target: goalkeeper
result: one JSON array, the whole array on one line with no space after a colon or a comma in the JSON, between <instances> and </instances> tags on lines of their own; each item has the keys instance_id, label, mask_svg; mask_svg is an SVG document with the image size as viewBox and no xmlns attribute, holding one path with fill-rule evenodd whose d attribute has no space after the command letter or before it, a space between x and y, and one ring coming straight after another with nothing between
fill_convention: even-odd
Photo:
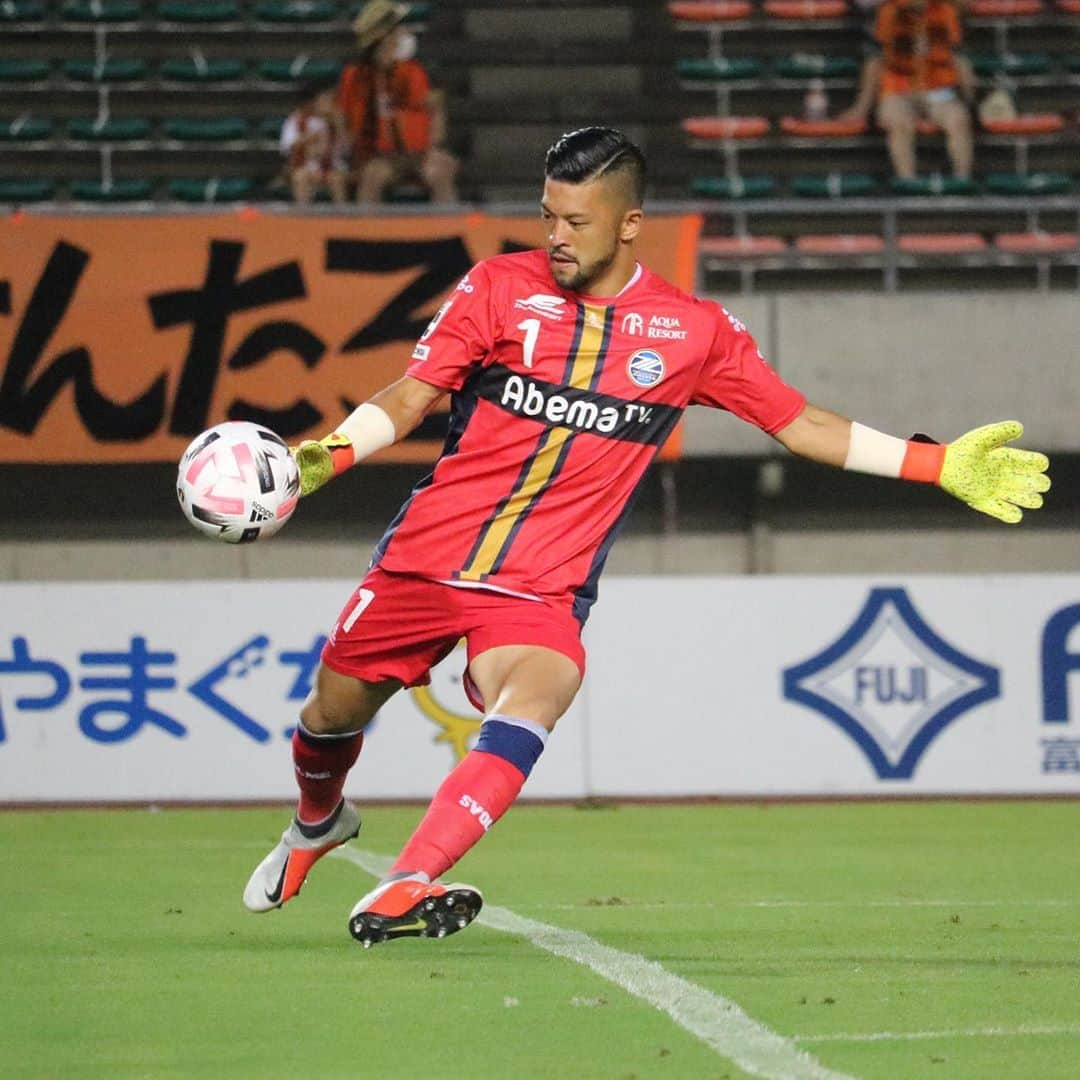
<instances>
[{"instance_id":1,"label":"goalkeeper","mask_svg":"<svg viewBox=\"0 0 1080 1080\"><path fill-rule=\"evenodd\" d=\"M597 595L597 577L649 463L690 403L723 409L767 432L793 453L848 470L937 485L976 510L1012 524L1040 504L1049 484L1044 455L1006 446L1023 432L1014 420L989 424L946 444L893 437L814 405L765 363L748 329L716 303L687 295L636 262L634 246L643 218L644 158L636 146L614 129L594 127L568 133L548 150L542 204L546 247L484 260L469 272L423 333L405 376L362 405L324 441L303 443L297 451L303 494L308 496L344 469L409 434L448 392L452 401L449 440L431 475L414 490L376 548L370 570L346 604L329 636L312 694L303 707L292 745L299 800L295 818L249 879L243 902L252 911L268 911L294 898L317 859L358 833L360 816L342 797L346 777L362 748L364 727L397 689L429 682L428 671L464 637L467 644L466 691L485 717L475 746L442 782L421 822L380 884L353 907L349 932L366 945L402 936L440 937L468 926L483 903L475 887L439 880L512 805L585 675L581 628Z\"/></svg>"}]
</instances>

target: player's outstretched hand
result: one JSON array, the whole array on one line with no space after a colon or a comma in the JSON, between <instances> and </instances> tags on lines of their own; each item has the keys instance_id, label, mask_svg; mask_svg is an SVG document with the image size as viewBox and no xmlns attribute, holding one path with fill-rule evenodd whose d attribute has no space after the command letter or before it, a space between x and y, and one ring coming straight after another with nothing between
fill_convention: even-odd
<instances>
[{"instance_id":1,"label":"player's outstretched hand","mask_svg":"<svg viewBox=\"0 0 1080 1080\"><path fill-rule=\"evenodd\" d=\"M300 491L301 497L309 495L326 484L334 473L330 450L320 442L313 440L305 440L297 447L290 448L296 461L300 475Z\"/></svg>"},{"instance_id":2,"label":"player's outstretched hand","mask_svg":"<svg viewBox=\"0 0 1080 1080\"><path fill-rule=\"evenodd\" d=\"M1043 505L1042 493L1052 486L1047 471L1050 462L1044 454L1003 445L1023 435L1023 425L1017 421L999 421L970 431L948 444L938 483L943 489L973 508L1010 524L1018 523L1023 516L1022 509L1037 509Z\"/></svg>"}]
</instances>

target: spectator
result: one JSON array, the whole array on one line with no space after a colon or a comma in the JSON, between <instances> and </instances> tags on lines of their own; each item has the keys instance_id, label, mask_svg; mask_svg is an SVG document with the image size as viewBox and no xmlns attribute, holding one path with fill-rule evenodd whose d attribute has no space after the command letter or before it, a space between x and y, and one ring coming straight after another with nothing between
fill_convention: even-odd
<instances>
[{"instance_id":1,"label":"spectator","mask_svg":"<svg viewBox=\"0 0 1080 1080\"><path fill-rule=\"evenodd\" d=\"M338 87L338 102L353 142L354 163L357 169L357 202L379 202L389 185L405 181L421 182L435 203L456 202L455 179L458 163L442 146L446 128L441 96L431 89L428 73L415 57L416 37L402 25L409 11L406 5L384 0L369 0L353 23L358 61L345 66Z\"/></svg>"},{"instance_id":2,"label":"spectator","mask_svg":"<svg viewBox=\"0 0 1080 1080\"><path fill-rule=\"evenodd\" d=\"M308 204L319 191L327 189L335 203L343 203L346 197L348 142L344 128L344 123L335 101L335 84L305 88L300 106L285 120L280 137L280 151L287 161L287 167L293 198L298 204Z\"/></svg>"},{"instance_id":3,"label":"spectator","mask_svg":"<svg viewBox=\"0 0 1080 1080\"><path fill-rule=\"evenodd\" d=\"M856 101L842 116L846 119L866 120L876 96L878 125L886 132L890 157L895 176L906 180L916 176L915 136L918 119L927 117L943 129L954 176L965 179L971 176L973 143L969 111L961 97L973 95L973 75L970 65L954 52L962 37L957 7L948 0L884 0L878 11L874 35L883 52L866 60Z\"/></svg>"}]
</instances>

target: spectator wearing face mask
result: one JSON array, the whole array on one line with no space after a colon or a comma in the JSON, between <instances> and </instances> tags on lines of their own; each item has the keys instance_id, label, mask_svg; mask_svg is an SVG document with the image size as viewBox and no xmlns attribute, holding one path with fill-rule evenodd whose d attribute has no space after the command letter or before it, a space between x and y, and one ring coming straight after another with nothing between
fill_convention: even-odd
<instances>
[{"instance_id":1,"label":"spectator wearing face mask","mask_svg":"<svg viewBox=\"0 0 1080 1080\"><path fill-rule=\"evenodd\" d=\"M446 203L458 200L454 181L459 162L441 145L445 137L445 118L440 94L432 89L426 69L416 58L416 37L403 25L409 7L389 0L369 0L353 23L358 58L343 69L336 97L352 140L357 182L356 200L360 203L379 202L390 185L411 181L426 186L434 203Z\"/></svg>"}]
</instances>

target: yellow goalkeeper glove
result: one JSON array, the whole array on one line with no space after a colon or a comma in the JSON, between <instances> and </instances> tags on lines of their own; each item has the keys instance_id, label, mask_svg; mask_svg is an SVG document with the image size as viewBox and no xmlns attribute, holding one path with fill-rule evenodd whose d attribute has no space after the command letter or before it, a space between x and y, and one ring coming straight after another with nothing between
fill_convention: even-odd
<instances>
[{"instance_id":1,"label":"yellow goalkeeper glove","mask_svg":"<svg viewBox=\"0 0 1080 1080\"><path fill-rule=\"evenodd\" d=\"M306 440L300 443L298 447L290 448L296 461L300 475L300 493L302 497L309 495L323 486L336 475L350 467L356 461L353 445L347 437L338 433L333 433L320 441Z\"/></svg>"},{"instance_id":2,"label":"yellow goalkeeper glove","mask_svg":"<svg viewBox=\"0 0 1080 1080\"><path fill-rule=\"evenodd\" d=\"M937 483L947 492L973 508L1007 523L1018 523L1022 517L1022 509L1037 509L1043 505L1042 493L1050 488L1051 482L1047 472L1050 462L1044 454L1003 445L1023 435L1023 425L1017 421L999 421L968 432L946 446Z\"/></svg>"}]
</instances>

